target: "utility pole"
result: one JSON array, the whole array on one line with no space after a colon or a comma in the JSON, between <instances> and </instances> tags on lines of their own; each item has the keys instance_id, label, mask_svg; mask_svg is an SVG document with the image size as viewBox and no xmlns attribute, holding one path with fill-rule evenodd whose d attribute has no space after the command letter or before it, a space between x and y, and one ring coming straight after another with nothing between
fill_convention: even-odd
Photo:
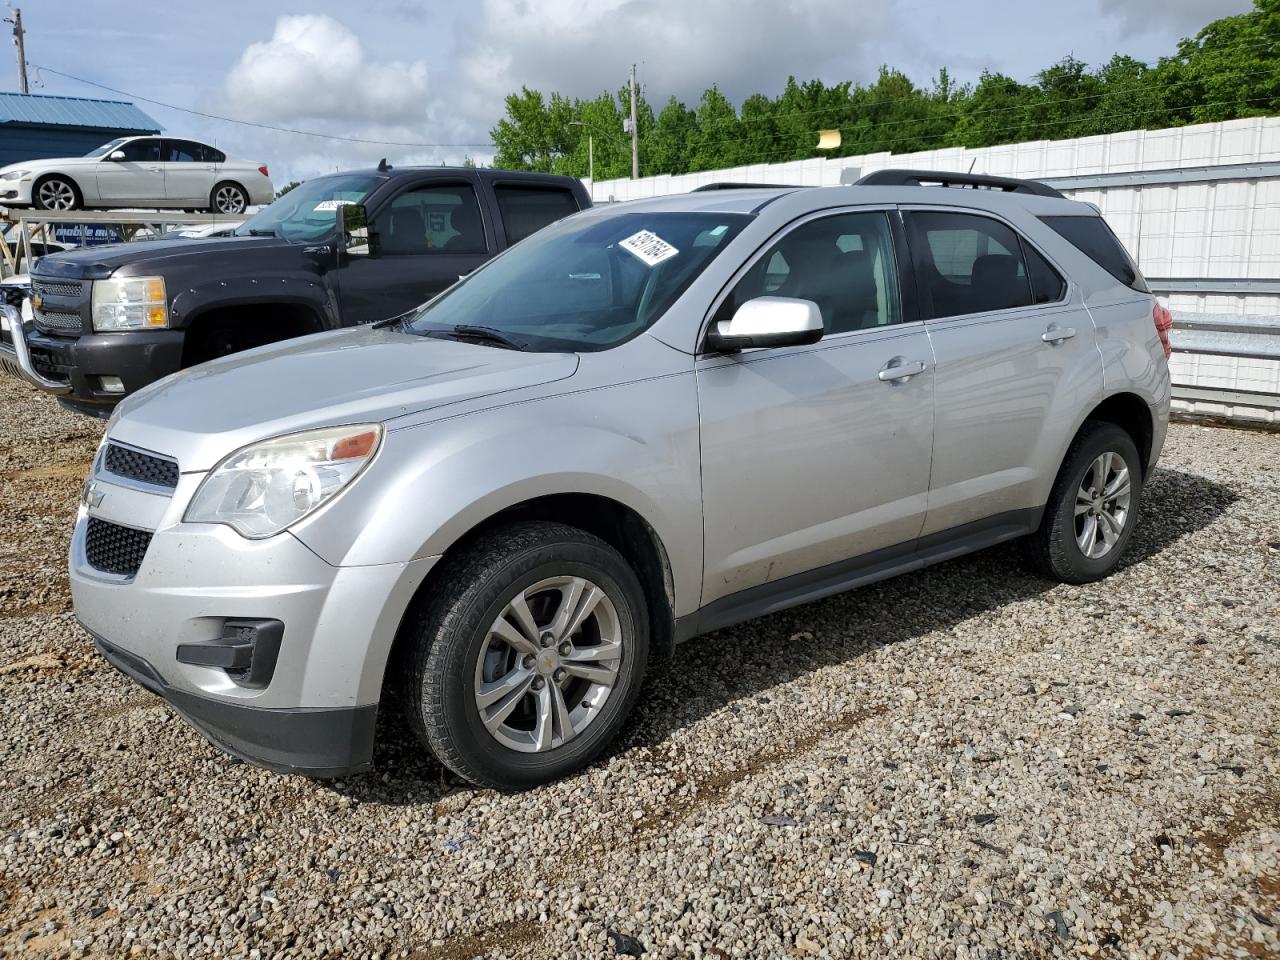
<instances>
[{"instance_id":1,"label":"utility pole","mask_svg":"<svg viewBox=\"0 0 1280 960\"><path fill-rule=\"evenodd\" d=\"M20 8L16 8L12 19L5 18L6 22L12 23L14 40L17 52L19 84L21 93L25 94L29 92L25 57L24 34Z\"/></svg>"},{"instance_id":2,"label":"utility pole","mask_svg":"<svg viewBox=\"0 0 1280 960\"><path fill-rule=\"evenodd\" d=\"M633 63L630 72L630 122L632 161L632 179L639 179L638 145L637 100L636 67Z\"/></svg>"}]
</instances>

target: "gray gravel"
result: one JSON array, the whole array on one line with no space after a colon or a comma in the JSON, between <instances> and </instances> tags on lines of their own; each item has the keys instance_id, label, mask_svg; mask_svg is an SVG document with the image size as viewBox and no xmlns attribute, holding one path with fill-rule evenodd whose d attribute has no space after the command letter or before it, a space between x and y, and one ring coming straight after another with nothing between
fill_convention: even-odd
<instances>
[{"instance_id":1,"label":"gray gravel","mask_svg":"<svg viewBox=\"0 0 1280 960\"><path fill-rule=\"evenodd\" d=\"M671 668L653 679L617 749L583 775L522 795L502 795L457 785L394 726L384 732L374 774L327 784L264 773L219 754L160 703L99 662L69 612L63 567L70 512L100 428L7 381L0 382L0 755L0 953L23 956L304 957L871 957L1255 957L1280 955L1280 436L1175 424L1124 568L1107 582L1084 588L1057 587L1024 574L1014 548L1002 548L723 632L683 648Z\"/></svg>"}]
</instances>

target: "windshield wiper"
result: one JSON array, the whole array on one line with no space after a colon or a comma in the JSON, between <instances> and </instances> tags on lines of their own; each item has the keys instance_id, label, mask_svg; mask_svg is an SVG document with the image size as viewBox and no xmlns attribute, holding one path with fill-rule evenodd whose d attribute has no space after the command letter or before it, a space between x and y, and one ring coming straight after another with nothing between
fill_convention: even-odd
<instances>
[{"instance_id":1,"label":"windshield wiper","mask_svg":"<svg viewBox=\"0 0 1280 960\"><path fill-rule=\"evenodd\" d=\"M522 351L528 348L528 343L518 340L495 328L480 325L464 324L456 324L447 331L446 335L461 339L473 339L500 345L509 348Z\"/></svg>"},{"instance_id":2,"label":"windshield wiper","mask_svg":"<svg viewBox=\"0 0 1280 960\"><path fill-rule=\"evenodd\" d=\"M373 322L370 327L374 329L379 329L402 324L415 312L412 310L404 313Z\"/></svg>"},{"instance_id":3,"label":"windshield wiper","mask_svg":"<svg viewBox=\"0 0 1280 960\"><path fill-rule=\"evenodd\" d=\"M266 228L251 228L246 232L251 236L270 236L274 237L278 235L274 229Z\"/></svg>"}]
</instances>

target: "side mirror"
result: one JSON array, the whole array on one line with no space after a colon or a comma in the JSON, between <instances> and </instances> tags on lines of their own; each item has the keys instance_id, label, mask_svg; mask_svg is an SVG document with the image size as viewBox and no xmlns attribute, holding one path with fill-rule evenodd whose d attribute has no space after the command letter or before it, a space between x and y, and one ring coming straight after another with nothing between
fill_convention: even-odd
<instances>
[{"instance_id":1,"label":"side mirror","mask_svg":"<svg viewBox=\"0 0 1280 960\"><path fill-rule=\"evenodd\" d=\"M753 299L741 305L729 321L720 321L707 333L706 348L712 351L732 352L748 348L785 346L811 344L820 340L824 332L824 324L820 309L813 301L798 299L766 296Z\"/></svg>"},{"instance_id":2,"label":"side mirror","mask_svg":"<svg viewBox=\"0 0 1280 960\"><path fill-rule=\"evenodd\" d=\"M108 155L106 159L117 162L126 160L126 155L123 150L114 150Z\"/></svg>"},{"instance_id":3,"label":"side mirror","mask_svg":"<svg viewBox=\"0 0 1280 960\"><path fill-rule=\"evenodd\" d=\"M372 229L366 208L363 204L351 203L342 203L337 206L339 221L342 229L343 243L348 254L359 256L377 256L379 243L376 232Z\"/></svg>"}]
</instances>

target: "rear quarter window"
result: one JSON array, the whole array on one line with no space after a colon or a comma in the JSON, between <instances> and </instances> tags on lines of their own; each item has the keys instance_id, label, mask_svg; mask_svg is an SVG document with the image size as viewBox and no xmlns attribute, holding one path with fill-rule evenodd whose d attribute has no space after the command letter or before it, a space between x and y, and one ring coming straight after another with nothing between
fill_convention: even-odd
<instances>
[{"instance_id":1,"label":"rear quarter window","mask_svg":"<svg viewBox=\"0 0 1280 960\"><path fill-rule=\"evenodd\" d=\"M1138 292L1149 293L1149 289L1136 264L1101 216L1086 215L1082 216L1044 216L1039 219L1123 284Z\"/></svg>"}]
</instances>

